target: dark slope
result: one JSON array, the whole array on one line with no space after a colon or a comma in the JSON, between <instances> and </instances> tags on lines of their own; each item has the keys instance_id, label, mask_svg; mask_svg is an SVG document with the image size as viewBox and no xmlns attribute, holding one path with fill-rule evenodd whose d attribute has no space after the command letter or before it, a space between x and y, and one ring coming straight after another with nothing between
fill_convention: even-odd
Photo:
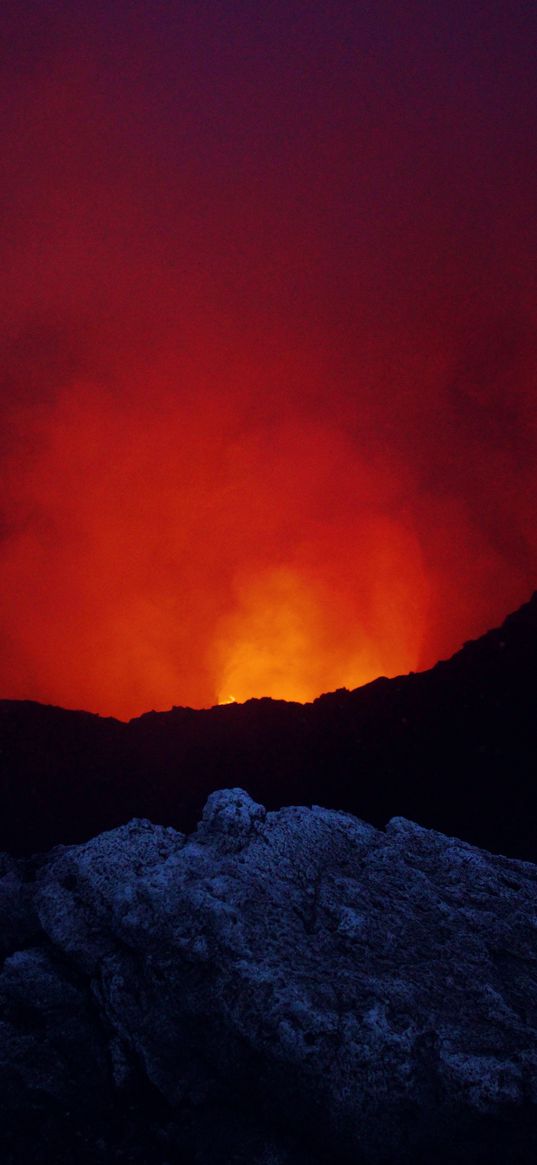
<instances>
[{"instance_id":1,"label":"dark slope","mask_svg":"<svg viewBox=\"0 0 537 1165\"><path fill-rule=\"evenodd\" d=\"M397 814L490 849L523 858L537 859L536 720L537 594L503 624L429 671L389 680L382 678L353 692L337 691L306 706L262 699L200 711L178 708L166 713L149 713L129 723L14 700L0 702L0 784L2 799L0 848L21 852L49 849L54 843L80 841L137 815L184 829L193 828L208 793L218 787L240 785L270 808L291 803L316 804L350 811L378 826Z\"/></svg>"}]
</instances>

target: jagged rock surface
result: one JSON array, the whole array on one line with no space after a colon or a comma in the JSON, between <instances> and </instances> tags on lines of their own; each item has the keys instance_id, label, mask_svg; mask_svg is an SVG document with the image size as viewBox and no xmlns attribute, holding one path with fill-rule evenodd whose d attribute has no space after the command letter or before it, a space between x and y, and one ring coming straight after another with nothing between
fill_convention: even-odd
<instances>
[{"instance_id":1,"label":"jagged rock surface","mask_svg":"<svg viewBox=\"0 0 537 1165\"><path fill-rule=\"evenodd\" d=\"M270 813L237 788L212 794L197 830L191 837L138 820L80 846L59 849L26 863L6 859L0 870L5 960L1 981L0 1081L4 1100L2 1161L10 1165L38 1159L46 1163L128 1161L154 1165L328 1165L400 1165L435 1162L533 1162L537 1132L537 867L495 856L396 818L383 833L342 812L294 807Z\"/></svg>"}]
</instances>

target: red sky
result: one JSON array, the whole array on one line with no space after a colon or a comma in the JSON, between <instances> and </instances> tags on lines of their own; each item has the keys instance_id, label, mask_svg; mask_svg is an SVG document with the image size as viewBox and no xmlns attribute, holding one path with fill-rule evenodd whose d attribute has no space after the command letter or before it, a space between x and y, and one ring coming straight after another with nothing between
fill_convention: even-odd
<instances>
[{"instance_id":1,"label":"red sky","mask_svg":"<svg viewBox=\"0 0 537 1165\"><path fill-rule=\"evenodd\" d=\"M0 694L127 716L149 709L267 694L300 699L388 674L429 666L504 617L537 586L535 332L536 306L536 14L521 4L285 2L56 3L19 2L6 4L2 72L3 242L1 300Z\"/></svg>"}]
</instances>

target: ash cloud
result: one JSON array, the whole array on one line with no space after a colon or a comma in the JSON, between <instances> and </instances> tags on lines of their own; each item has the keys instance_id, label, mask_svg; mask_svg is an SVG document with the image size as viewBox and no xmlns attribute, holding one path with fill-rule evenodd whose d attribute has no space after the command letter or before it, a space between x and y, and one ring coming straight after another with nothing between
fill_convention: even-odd
<instances>
[{"instance_id":1,"label":"ash cloud","mask_svg":"<svg viewBox=\"0 0 537 1165\"><path fill-rule=\"evenodd\" d=\"M483 33L484 5L453 8L455 39L439 13L426 24L384 2L373 15L325 6L243 5L216 14L214 6L119 4L108 14L91 5L61 6L45 28L34 4L8 5L11 50L4 70L5 242L2 299L1 571L2 693L129 715L154 705L212 703L233 680L242 697L267 691L308 699L320 690L430 664L500 619L534 588L537 551L535 518L535 286L530 256L535 236L534 135L526 60L534 16Z\"/></svg>"}]
</instances>

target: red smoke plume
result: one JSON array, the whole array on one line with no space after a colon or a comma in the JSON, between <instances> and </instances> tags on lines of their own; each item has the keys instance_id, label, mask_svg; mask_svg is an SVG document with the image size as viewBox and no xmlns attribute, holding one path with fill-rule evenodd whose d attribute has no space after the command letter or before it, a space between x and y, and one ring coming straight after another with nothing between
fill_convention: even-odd
<instances>
[{"instance_id":1,"label":"red smoke plume","mask_svg":"<svg viewBox=\"0 0 537 1165\"><path fill-rule=\"evenodd\" d=\"M431 664L526 600L536 578L535 290L529 244L535 236L533 142L524 67L527 28L486 32L456 5L457 45L443 25L417 28L386 3L375 17L281 4L216 13L215 5L118 5L111 16L81 4L76 23L70 5L47 24L30 3L12 8L12 48L4 72L7 242L3 283L2 532L0 567L0 693L127 716L154 707L271 695L305 700L327 690ZM497 76L497 53L516 55L517 68Z\"/></svg>"}]
</instances>

